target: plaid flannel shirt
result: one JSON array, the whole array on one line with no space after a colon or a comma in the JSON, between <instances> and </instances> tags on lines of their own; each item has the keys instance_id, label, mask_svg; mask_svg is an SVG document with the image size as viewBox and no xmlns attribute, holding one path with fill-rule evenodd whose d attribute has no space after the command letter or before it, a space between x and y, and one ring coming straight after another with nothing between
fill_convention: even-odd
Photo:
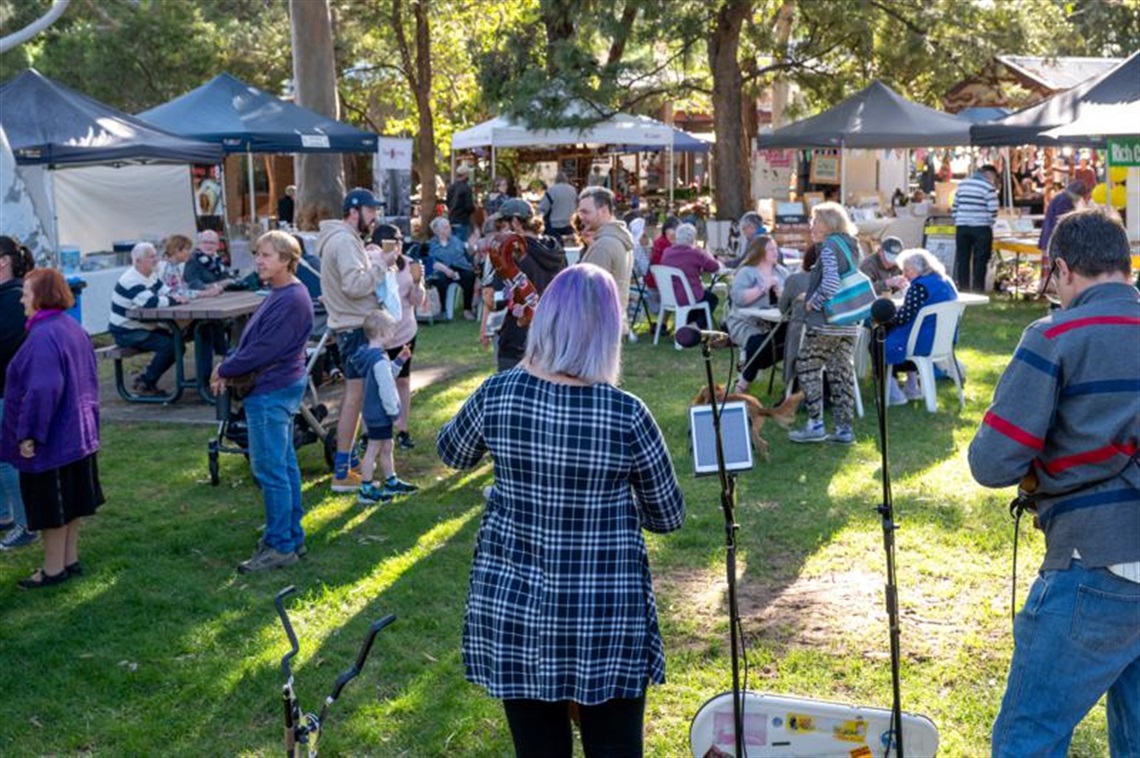
<instances>
[{"instance_id":1,"label":"plaid flannel shirt","mask_svg":"<svg viewBox=\"0 0 1140 758\"><path fill-rule=\"evenodd\" d=\"M685 505L662 434L645 405L637 398L610 385L575 386L551 383L517 369L488 378L438 434L437 450L445 463L456 468L473 468L487 451L493 457L495 480L478 533L463 631L463 657L468 679L502 699L572 700L589 705L643 694L649 682L664 682L664 655L642 529L664 533L681 527Z\"/></svg>"}]
</instances>

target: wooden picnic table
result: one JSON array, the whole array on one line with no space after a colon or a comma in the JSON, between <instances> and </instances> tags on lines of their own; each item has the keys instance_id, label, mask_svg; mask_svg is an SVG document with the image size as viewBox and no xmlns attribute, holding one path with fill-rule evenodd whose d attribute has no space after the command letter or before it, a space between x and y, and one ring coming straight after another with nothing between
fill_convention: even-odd
<instances>
[{"instance_id":1,"label":"wooden picnic table","mask_svg":"<svg viewBox=\"0 0 1140 758\"><path fill-rule=\"evenodd\" d=\"M202 350L199 329L203 323L225 322L241 319L253 313L265 299L268 290L255 292L247 291L226 292L214 297L194 299L186 303L150 308L132 308L127 310L127 317L137 321L151 321L164 323L174 337L175 364L175 389L170 402L177 401L185 388L197 388L199 394L205 402L213 404L215 399L209 388L209 376L204 377L196 376L189 378L185 377L184 360L185 347L181 335L181 325L187 322L194 322L195 350Z\"/></svg>"}]
</instances>

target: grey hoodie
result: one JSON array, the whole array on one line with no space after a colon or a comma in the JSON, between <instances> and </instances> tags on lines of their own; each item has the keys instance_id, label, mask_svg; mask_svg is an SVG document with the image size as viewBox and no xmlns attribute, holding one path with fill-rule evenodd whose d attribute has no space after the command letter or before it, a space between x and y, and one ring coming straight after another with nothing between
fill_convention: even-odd
<instances>
[{"instance_id":1,"label":"grey hoodie","mask_svg":"<svg viewBox=\"0 0 1140 758\"><path fill-rule=\"evenodd\" d=\"M619 299L624 317L630 293L634 241L625 223L618 220L612 220L599 228L595 239L580 260L595 264L610 272L617 284Z\"/></svg>"}]
</instances>

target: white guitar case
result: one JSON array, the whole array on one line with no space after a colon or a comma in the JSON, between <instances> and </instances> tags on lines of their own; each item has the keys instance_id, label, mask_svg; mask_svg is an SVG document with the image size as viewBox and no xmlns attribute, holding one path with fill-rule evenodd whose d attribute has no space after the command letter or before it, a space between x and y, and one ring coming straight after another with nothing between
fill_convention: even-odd
<instances>
[{"instance_id":1,"label":"white guitar case","mask_svg":"<svg viewBox=\"0 0 1140 758\"><path fill-rule=\"evenodd\" d=\"M894 753L891 709L854 706L795 697L744 692L744 747L747 758L884 758L890 746L892 758ZM694 758L718 758L735 755L732 693L727 691L705 702L694 718L690 728L690 746ZM902 716L904 755L908 758L929 758L936 754L938 746L938 729L928 717L904 712Z\"/></svg>"}]
</instances>

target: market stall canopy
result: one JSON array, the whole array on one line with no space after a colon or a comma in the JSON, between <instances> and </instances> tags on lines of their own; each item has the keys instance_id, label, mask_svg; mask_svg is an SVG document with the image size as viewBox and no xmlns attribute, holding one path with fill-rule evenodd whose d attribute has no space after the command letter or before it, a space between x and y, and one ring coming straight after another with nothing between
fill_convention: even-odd
<instances>
[{"instance_id":1,"label":"market stall canopy","mask_svg":"<svg viewBox=\"0 0 1140 758\"><path fill-rule=\"evenodd\" d=\"M98 102L60 84L29 68L0 86L0 112L9 142L18 164L44 164L54 168L117 163L217 163L223 154L218 146L177 136Z\"/></svg>"},{"instance_id":2,"label":"market stall canopy","mask_svg":"<svg viewBox=\"0 0 1140 758\"><path fill-rule=\"evenodd\" d=\"M860 149L955 146L969 144L970 124L964 119L908 101L876 79L866 88L822 113L779 129L770 134L757 136L758 147L762 149L840 147Z\"/></svg>"},{"instance_id":3,"label":"market stall canopy","mask_svg":"<svg viewBox=\"0 0 1140 758\"><path fill-rule=\"evenodd\" d=\"M285 153L314 153L375 152L377 148L377 135L360 130L286 101L246 83L225 72L201 86L164 104L138 114L138 118L179 135L221 144L226 152Z\"/></svg>"},{"instance_id":4,"label":"market stall canopy","mask_svg":"<svg viewBox=\"0 0 1140 758\"><path fill-rule=\"evenodd\" d=\"M586 128L532 129L501 116L453 134L451 145L453 150L462 150L482 147L507 148L551 146L579 144L624 145L636 149L658 149L672 146L676 150L686 149L677 143L687 143L685 137L696 143L697 139L682 131L647 117L617 114L610 118Z\"/></svg>"},{"instance_id":5,"label":"market stall canopy","mask_svg":"<svg viewBox=\"0 0 1140 758\"><path fill-rule=\"evenodd\" d=\"M1136 52L1114 68L1033 106L1014 113L1004 119L986 124L978 124L971 128L972 143L979 145L1051 145L1061 143L1096 143L1098 137L1137 134L1140 129L1140 52Z\"/></svg>"}]
</instances>

